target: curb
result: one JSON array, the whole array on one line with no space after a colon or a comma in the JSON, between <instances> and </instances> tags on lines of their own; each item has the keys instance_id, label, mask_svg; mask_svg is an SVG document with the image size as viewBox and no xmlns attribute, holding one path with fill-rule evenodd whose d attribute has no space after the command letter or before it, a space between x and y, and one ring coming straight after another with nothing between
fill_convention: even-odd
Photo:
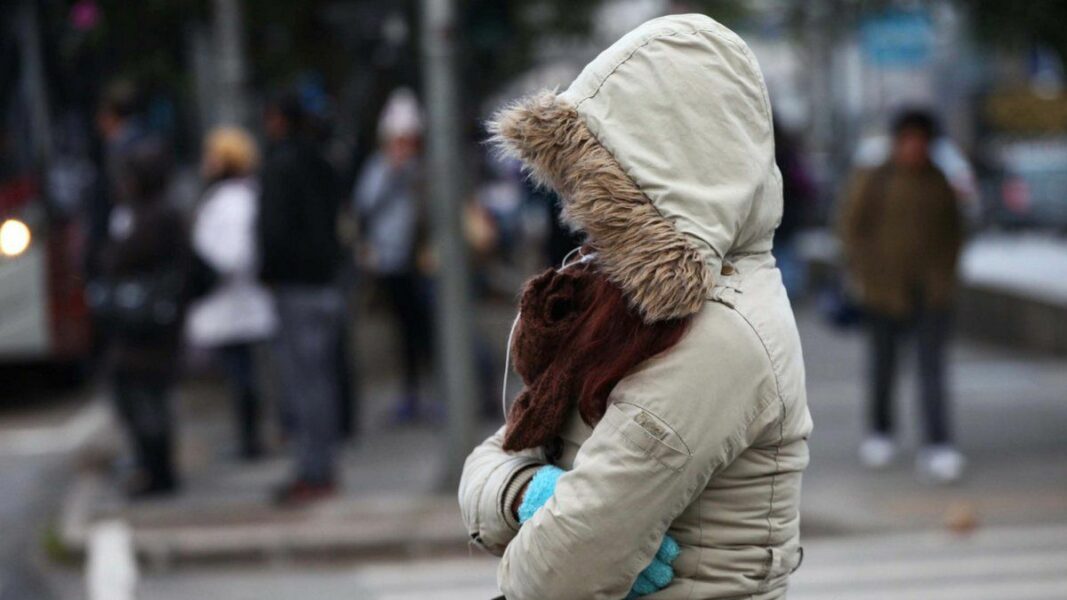
<instances>
[{"instance_id":1,"label":"curb","mask_svg":"<svg viewBox=\"0 0 1067 600\"><path fill-rule=\"evenodd\" d=\"M958 326L972 338L1024 348L1030 350L1058 355L1067 355L1067 305L1027 296L1013 290L1008 290L991 285L971 283L961 289L958 305Z\"/></svg>"},{"instance_id":2,"label":"curb","mask_svg":"<svg viewBox=\"0 0 1067 600\"><path fill-rule=\"evenodd\" d=\"M261 506L244 508L234 506L193 517L172 511L153 518L131 521L133 553L154 568L164 569L179 564L206 562L281 562L300 559L333 559L358 556L418 556L466 549L469 543L453 496L426 496L418 497L382 496L330 501L302 510L269 510ZM93 501L108 482L98 475L88 474L79 477L65 503L60 528L60 540L67 550L79 556L85 556L91 529L97 521L114 517L92 514Z\"/></svg>"}]
</instances>

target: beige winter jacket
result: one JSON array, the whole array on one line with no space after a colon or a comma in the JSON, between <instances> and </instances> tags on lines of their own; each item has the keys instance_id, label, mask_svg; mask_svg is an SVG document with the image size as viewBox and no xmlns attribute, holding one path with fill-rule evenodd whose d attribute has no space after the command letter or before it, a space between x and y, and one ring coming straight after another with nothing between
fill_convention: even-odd
<instances>
[{"instance_id":1,"label":"beige winter jacket","mask_svg":"<svg viewBox=\"0 0 1067 600\"><path fill-rule=\"evenodd\" d=\"M502 557L497 579L508 600L623 599L667 532L682 546L671 585L647 599L784 598L788 575L801 563L798 514L801 474L808 462L807 438L813 426L806 405L801 348L793 316L771 253L772 234L781 216L781 178L775 165L770 109L760 69L741 38L706 16L688 15L655 19L631 32L589 64L563 94L542 93L503 110L492 126L499 142L525 162L538 180L557 189L565 200L565 218L586 233L599 252L597 263L648 321L693 314L693 325L676 347L640 366L615 387L606 416L591 430L575 414L563 434L562 475L550 502L519 529L508 505L535 466L545 463L544 452L506 453L501 450L502 430L487 440L468 457L459 493L463 517L473 540Z\"/></svg>"}]
</instances>

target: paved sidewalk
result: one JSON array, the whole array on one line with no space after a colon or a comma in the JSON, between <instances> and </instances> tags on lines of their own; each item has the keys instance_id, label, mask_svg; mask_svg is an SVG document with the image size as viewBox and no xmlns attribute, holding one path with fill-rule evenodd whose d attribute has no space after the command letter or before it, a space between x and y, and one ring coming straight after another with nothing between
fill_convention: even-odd
<instances>
[{"instance_id":1,"label":"paved sidewalk","mask_svg":"<svg viewBox=\"0 0 1067 600\"><path fill-rule=\"evenodd\" d=\"M959 525L972 516L980 526L1067 522L1067 427L1067 359L1027 353L957 340L950 351L949 375L957 442L970 461L967 477L956 486L935 486L917 482L912 466L919 438L915 348L907 345L900 355L904 378L897 384L897 417L903 454L896 465L885 471L873 472L860 467L856 452L863 435L866 389L866 340L861 331L831 331L809 312L801 311L799 321L807 368L808 399L816 426L811 441L811 464L805 475L802 506L804 525L809 534L893 531Z\"/></svg>"},{"instance_id":2,"label":"paved sidewalk","mask_svg":"<svg viewBox=\"0 0 1067 600\"><path fill-rule=\"evenodd\" d=\"M288 453L278 440L266 458L247 464L235 460L227 396L220 382L196 381L183 385L176 398L180 438L179 455L184 489L176 497L130 503L120 494L113 474L98 460L89 460L66 498L60 529L64 543L74 552L83 552L92 523L117 518L132 525L136 552L151 565L165 566L186 561L253 560L273 561L308 556L414 555L466 548L468 538L459 518L454 489L444 487L443 423L438 419L401 427L390 423L392 403L400 391L394 376L395 340L387 320L376 318L360 324L361 398L359 436L344 445L339 461L341 493L334 498L303 509L277 509L270 504L271 491L291 473ZM493 352L501 357L512 315L509 305L488 305L479 310L479 325ZM86 454L115 453L122 435L113 420L105 435ZM500 424L502 416L482 424L486 436ZM432 389L426 390L425 399L432 399ZM494 375L493 390L500 389Z\"/></svg>"},{"instance_id":3,"label":"paved sidewalk","mask_svg":"<svg viewBox=\"0 0 1067 600\"><path fill-rule=\"evenodd\" d=\"M966 284L1011 290L1033 299L1063 306L1067 305L1067 237L1044 234L1015 232L1011 233L986 233L969 244L961 259L960 269L961 277Z\"/></svg>"}]
</instances>

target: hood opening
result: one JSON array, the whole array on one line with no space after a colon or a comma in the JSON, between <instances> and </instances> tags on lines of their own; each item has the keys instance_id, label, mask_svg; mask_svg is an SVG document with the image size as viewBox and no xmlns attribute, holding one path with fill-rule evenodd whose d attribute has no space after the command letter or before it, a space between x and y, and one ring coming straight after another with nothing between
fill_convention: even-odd
<instances>
[{"instance_id":1,"label":"hood opening","mask_svg":"<svg viewBox=\"0 0 1067 600\"><path fill-rule=\"evenodd\" d=\"M677 230L659 211L585 125L575 109L552 92L546 91L519 101L499 112L489 124L492 142L524 163L536 182L554 189L563 197L563 218L569 226L582 231L599 254L598 264L607 277L621 288L633 306L648 323L687 316L698 312L709 295L713 282L711 269L693 239Z\"/></svg>"},{"instance_id":2,"label":"hood opening","mask_svg":"<svg viewBox=\"0 0 1067 600\"><path fill-rule=\"evenodd\" d=\"M544 92L522 99L496 114L490 125L493 141L507 153L521 159L537 182L555 189L563 199L563 218L569 225L584 232L599 254L598 264L648 323L697 313L709 297L724 260L734 256L769 253L781 212L781 179L775 164L770 105L760 68L750 50L736 34L705 15L674 15L649 21L623 37L592 60L563 93Z\"/></svg>"}]
</instances>

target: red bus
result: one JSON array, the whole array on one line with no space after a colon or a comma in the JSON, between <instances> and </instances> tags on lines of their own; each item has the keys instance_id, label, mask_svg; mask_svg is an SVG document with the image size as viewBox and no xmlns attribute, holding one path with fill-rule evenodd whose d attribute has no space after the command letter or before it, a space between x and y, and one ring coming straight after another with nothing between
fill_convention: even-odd
<instances>
[{"instance_id":1,"label":"red bus","mask_svg":"<svg viewBox=\"0 0 1067 600\"><path fill-rule=\"evenodd\" d=\"M34 3L22 3L0 22L0 152L0 363L35 362L79 363L88 356L91 347L90 320L85 301L82 274L83 227L76 211L58 207L47 183L58 175L53 155L47 96Z\"/></svg>"}]
</instances>

